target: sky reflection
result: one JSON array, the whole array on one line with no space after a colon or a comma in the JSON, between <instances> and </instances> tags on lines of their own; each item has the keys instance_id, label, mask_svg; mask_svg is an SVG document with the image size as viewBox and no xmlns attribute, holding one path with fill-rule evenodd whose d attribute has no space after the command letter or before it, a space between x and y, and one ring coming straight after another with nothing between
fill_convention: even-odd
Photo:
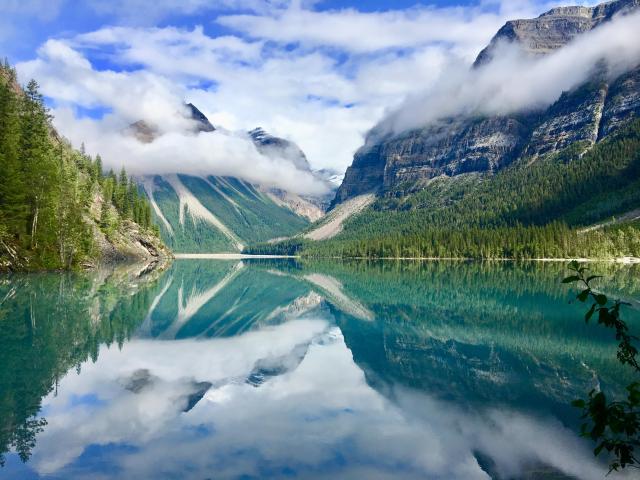
<instances>
[{"instance_id":1,"label":"sky reflection","mask_svg":"<svg viewBox=\"0 0 640 480\"><path fill-rule=\"evenodd\" d=\"M558 422L505 411L470 412L431 398L423 393L392 386L393 402L367 385L363 372L354 362L339 329L324 319L294 321L227 339L163 341L135 340L125 345L122 350L102 348L97 364L85 363L81 375L71 372L59 383L58 394L44 399L49 425L39 437L30 466L41 475L55 475L65 478L283 478L298 476L302 478L390 478L481 479L491 478L479 466L474 454L480 450L494 459L500 472L512 475L541 459L560 470L583 479L602 478L601 466L596 464L586 446ZM290 359L289 353L300 345L310 345L298 366L282 365L282 373L255 387L246 381L258 361L270 358ZM213 385L191 411L182 412L195 383L207 381ZM140 371L149 371L148 383L135 393L126 387L133 375Z\"/></svg>"},{"instance_id":2,"label":"sky reflection","mask_svg":"<svg viewBox=\"0 0 640 480\"><path fill-rule=\"evenodd\" d=\"M236 267L230 263L213 276L199 270L192 279L177 267L166 275L146 297L147 311L140 314L137 335L121 344L100 345L96 362L88 361L62 376L53 390L43 398L40 413L49 423L39 435L29 463L19 465L12 453L3 473L12 478L86 479L243 478L447 479L560 478L602 479L607 468L593 458L590 445L545 406L535 409L501 397L511 376L479 377L485 389L476 399L460 396L469 389L451 386L456 395L442 395L445 382L464 383L469 369L460 363L464 347L479 350L483 340L466 327L462 331L448 316L443 318L449 330L438 330L438 311L417 309L418 300L395 294L399 304L377 303L372 296L356 295L346 276L319 274L280 272L244 267L238 277L205 302L194 303ZM496 361L541 361L536 349L523 351L519 345L492 345ZM600 356L598 338L572 342L573 347ZM411 304L414 323L405 325L403 299ZM230 335L223 320L233 324L241 318L243 327ZM552 358L548 360L563 379L566 365ZM207 317L223 336L208 336ZM548 378L530 379L545 388L555 373L551 370ZM486 401L491 382L495 384L495 401ZM486 367L477 356L474 376ZM443 378L439 385L428 383L439 376ZM182 339L185 329L195 336ZM557 391L543 391L554 399ZM514 384L513 391L527 389ZM493 324L483 323L483 332Z\"/></svg>"}]
</instances>

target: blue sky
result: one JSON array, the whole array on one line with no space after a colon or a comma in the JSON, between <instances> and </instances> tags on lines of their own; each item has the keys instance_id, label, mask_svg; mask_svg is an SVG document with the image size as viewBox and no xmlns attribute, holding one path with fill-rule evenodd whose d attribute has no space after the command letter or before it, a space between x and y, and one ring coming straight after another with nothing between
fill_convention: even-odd
<instances>
[{"instance_id":1,"label":"blue sky","mask_svg":"<svg viewBox=\"0 0 640 480\"><path fill-rule=\"evenodd\" d=\"M21 82L35 76L55 115L55 126L76 145L84 140L90 152L103 154L107 164L130 163L144 170L146 164L166 170L177 160L160 158L160 153L138 159L134 145L119 150L112 145L121 143L115 138L132 122L142 119L154 124L165 134L181 128L174 114L185 101L193 102L224 132L242 132L258 126L299 143L314 167L344 171L370 128L409 98L431 88L452 72L464 71L507 19L533 17L564 1L501 0L413 2L408 0L359 2L340 0L312 1L288 0L3 0L4 15L0 20L0 52L16 64ZM194 164L204 164L214 173L234 173L252 180L274 176L278 162L265 162L235 138L215 145L215 152L194 156ZM276 174L283 182L304 185L301 189L314 189L299 177ZM179 145L177 139L170 145L176 152L195 149L194 145Z\"/></svg>"},{"instance_id":2,"label":"blue sky","mask_svg":"<svg viewBox=\"0 0 640 480\"><path fill-rule=\"evenodd\" d=\"M165 14L148 18L133 13L128 16L126 4L118 11L107 10L95 5L100 3L109 4L108 0L101 2L84 2L72 0L28 0L24 1L6 0L8 4L6 19L3 23L4 35L0 33L2 53L14 62L25 60L32 56L39 45L50 38L66 36L96 30L105 25L176 26L187 28L202 24L209 35L217 35L229 33L228 29L217 25L215 21L218 15L236 12L249 12L251 8L216 7L216 1L208 2L212 7L185 12L178 8L167 10ZM427 2L416 2L412 0L373 0L362 2L339 0L326 0L315 4L314 9L318 11L337 10L351 8L364 12L376 12L407 9L421 6L442 7L478 5L476 1L460 0L439 0Z\"/></svg>"}]
</instances>

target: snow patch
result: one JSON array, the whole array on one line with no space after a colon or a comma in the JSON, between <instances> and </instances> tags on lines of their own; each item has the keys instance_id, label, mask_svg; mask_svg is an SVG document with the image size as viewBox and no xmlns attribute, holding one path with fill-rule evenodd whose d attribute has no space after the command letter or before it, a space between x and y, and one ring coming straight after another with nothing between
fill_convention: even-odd
<instances>
[{"instance_id":1,"label":"snow patch","mask_svg":"<svg viewBox=\"0 0 640 480\"><path fill-rule=\"evenodd\" d=\"M176 174L163 177L171 186L179 197L179 219L181 226L184 226L185 216L185 211L188 211L194 224L198 221L203 221L208 223L220 230L234 245L238 250L242 250L244 246L238 237L209 210L205 207L181 181Z\"/></svg>"}]
</instances>

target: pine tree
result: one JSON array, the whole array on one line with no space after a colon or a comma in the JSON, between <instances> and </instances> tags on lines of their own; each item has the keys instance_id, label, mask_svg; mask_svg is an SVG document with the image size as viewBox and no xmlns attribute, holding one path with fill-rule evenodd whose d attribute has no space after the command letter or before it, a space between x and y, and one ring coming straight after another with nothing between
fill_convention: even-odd
<instances>
[{"instance_id":1,"label":"pine tree","mask_svg":"<svg viewBox=\"0 0 640 480\"><path fill-rule=\"evenodd\" d=\"M98 154L95 159L94 168L95 176L99 183L101 183L103 176L103 165L101 156Z\"/></svg>"},{"instance_id":2,"label":"pine tree","mask_svg":"<svg viewBox=\"0 0 640 480\"><path fill-rule=\"evenodd\" d=\"M5 60L4 66L0 65L0 255L2 263L12 266L38 268L72 268L88 255L93 246L93 235L88 221L95 213L90 210L100 191L103 199L99 227L108 234L118 229L121 219L134 216L144 229L151 225L149 203L139 194L135 182L129 179L123 167L119 177L112 171L104 176L101 156L92 161L82 144L80 151L73 150L69 145L53 136L48 113L36 82L31 80L24 91L17 85L15 73Z\"/></svg>"},{"instance_id":3,"label":"pine tree","mask_svg":"<svg viewBox=\"0 0 640 480\"><path fill-rule=\"evenodd\" d=\"M26 203L29 209L28 222L27 226L31 249L37 248L39 239L50 240L50 231L46 228L52 226L49 208L54 201L53 186L56 182L58 174L58 167L52 155L49 134L48 116L42 96L38 90L38 83L32 79L28 84L24 94L20 151L22 168L25 181L26 195Z\"/></svg>"},{"instance_id":4,"label":"pine tree","mask_svg":"<svg viewBox=\"0 0 640 480\"><path fill-rule=\"evenodd\" d=\"M0 167L2 171L0 175L0 223L9 231L20 237L23 232L26 221L26 214L24 192L24 181L20 165L20 143L21 137L20 114L20 105L17 97L12 88L16 83L15 71L8 66L5 59L5 65L2 69L0 77Z\"/></svg>"}]
</instances>

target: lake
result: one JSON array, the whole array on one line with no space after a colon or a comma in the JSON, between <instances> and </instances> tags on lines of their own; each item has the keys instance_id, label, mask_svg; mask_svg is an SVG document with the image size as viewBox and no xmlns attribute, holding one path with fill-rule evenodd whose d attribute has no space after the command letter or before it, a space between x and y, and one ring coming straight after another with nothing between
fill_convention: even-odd
<instances>
[{"instance_id":1,"label":"lake","mask_svg":"<svg viewBox=\"0 0 640 480\"><path fill-rule=\"evenodd\" d=\"M371 262L264 260L232 261L210 260L177 260L165 271L147 271L136 267L86 274L27 274L0 277L0 478L41 479L251 479L255 478L438 479L603 479L607 464L592 457L593 444L579 437L579 412L568 404L597 386L616 395L633 379L631 370L616 363L614 335L597 325L584 325L585 306L572 301L576 291L560 284L567 267L560 263ZM640 266L592 265L594 270L607 276L598 287L607 294L630 301L622 316L640 330Z\"/></svg>"}]
</instances>

